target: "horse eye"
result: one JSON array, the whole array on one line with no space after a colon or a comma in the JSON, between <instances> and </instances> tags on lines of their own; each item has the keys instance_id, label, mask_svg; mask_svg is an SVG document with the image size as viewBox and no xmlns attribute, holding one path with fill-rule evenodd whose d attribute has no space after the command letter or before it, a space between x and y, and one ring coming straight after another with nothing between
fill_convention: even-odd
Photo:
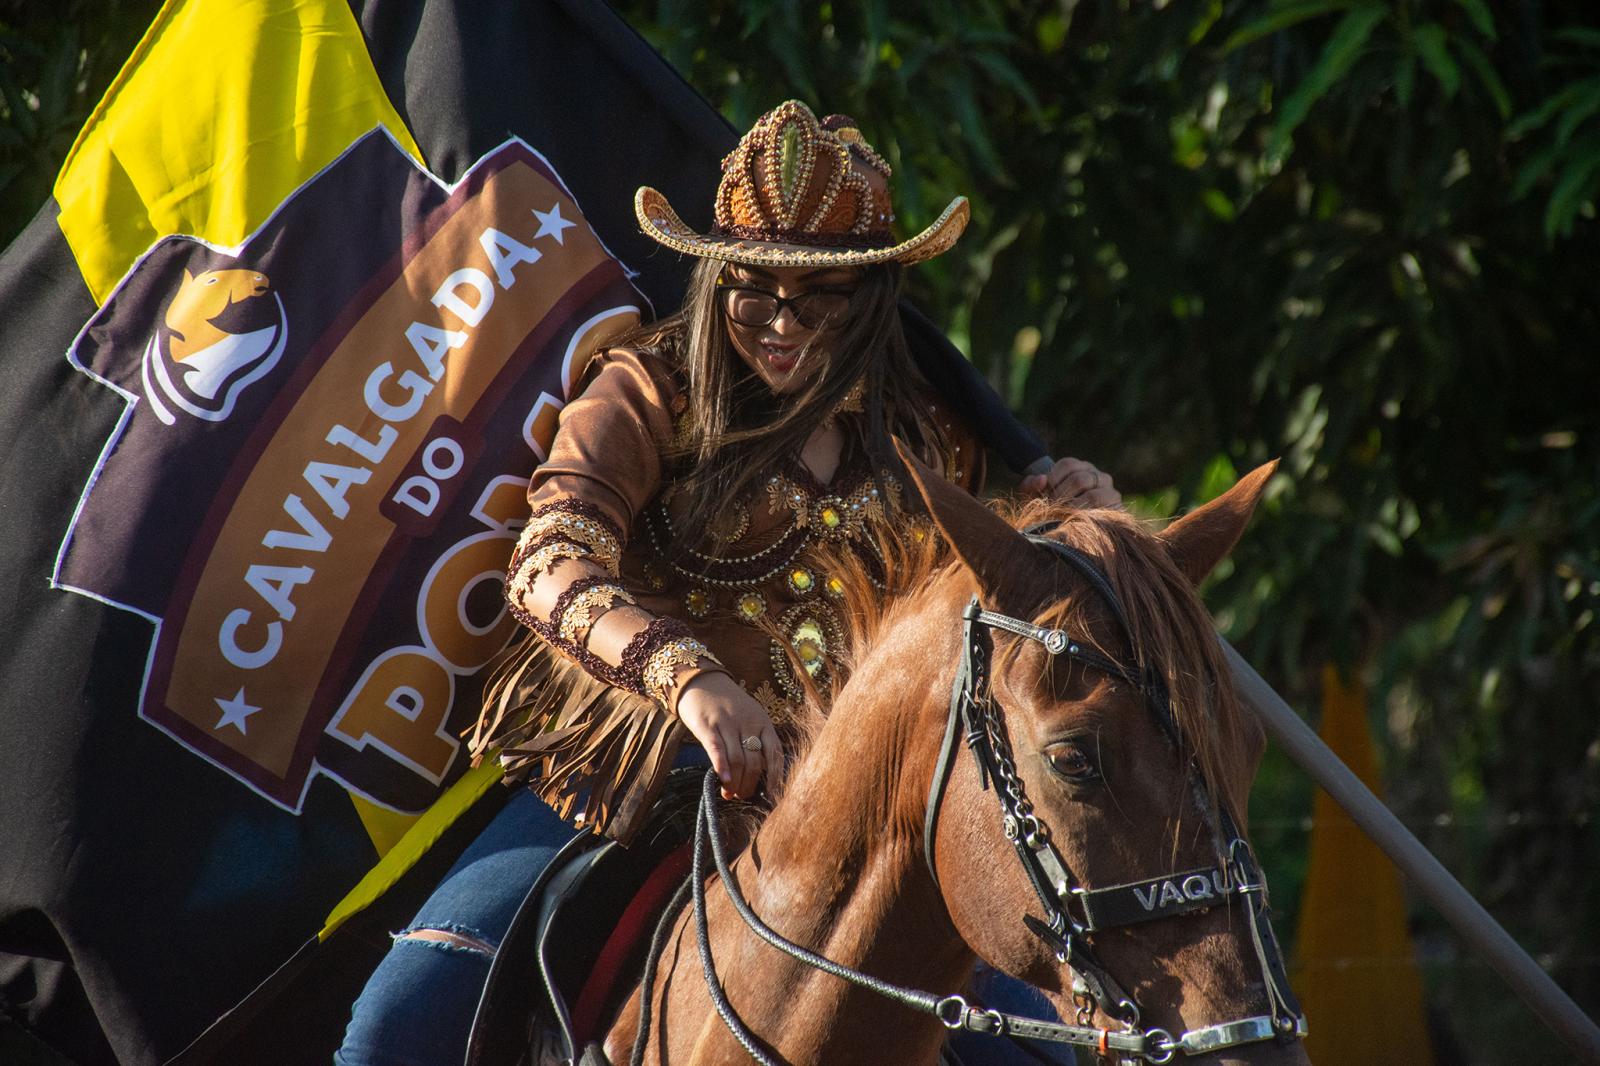
<instances>
[{"instance_id":1,"label":"horse eye","mask_svg":"<svg viewBox=\"0 0 1600 1066\"><path fill-rule=\"evenodd\" d=\"M1065 741L1051 745L1045 749L1044 754L1051 770L1059 776L1069 781L1081 783L1098 779L1099 770L1084 744L1074 741Z\"/></svg>"}]
</instances>

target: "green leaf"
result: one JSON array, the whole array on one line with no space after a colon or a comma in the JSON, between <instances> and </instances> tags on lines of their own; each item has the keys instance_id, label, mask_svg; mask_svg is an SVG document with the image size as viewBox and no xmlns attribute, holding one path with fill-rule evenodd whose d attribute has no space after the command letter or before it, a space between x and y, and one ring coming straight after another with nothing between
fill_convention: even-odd
<instances>
[{"instance_id":1,"label":"green leaf","mask_svg":"<svg viewBox=\"0 0 1600 1066\"><path fill-rule=\"evenodd\" d=\"M1395 79L1396 97L1402 108L1408 108L1415 90L1416 67L1416 57L1414 52L1407 51L1403 53L1396 71Z\"/></svg>"},{"instance_id":2,"label":"green leaf","mask_svg":"<svg viewBox=\"0 0 1600 1066\"><path fill-rule=\"evenodd\" d=\"M1383 7L1363 6L1347 13L1337 26L1312 69L1285 101L1281 114L1269 141L1267 155L1270 160L1281 160L1286 151L1293 133L1305 119L1314 105L1346 74L1364 52L1366 43L1375 27L1385 19L1387 12Z\"/></svg>"},{"instance_id":3,"label":"green leaf","mask_svg":"<svg viewBox=\"0 0 1600 1066\"><path fill-rule=\"evenodd\" d=\"M1458 4L1465 9L1480 34L1492 41L1498 38L1492 14L1484 0L1457 0Z\"/></svg>"},{"instance_id":4,"label":"green leaf","mask_svg":"<svg viewBox=\"0 0 1600 1066\"><path fill-rule=\"evenodd\" d=\"M963 74L945 80L946 99L962 131L963 138L991 179L1005 180L1005 168L988 133L986 121L973 90L970 80Z\"/></svg>"},{"instance_id":5,"label":"green leaf","mask_svg":"<svg viewBox=\"0 0 1600 1066\"><path fill-rule=\"evenodd\" d=\"M12 83L10 78L0 75L0 94L2 94L9 112L8 121L26 141L33 141L38 135L38 124L33 111L28 105L19 89Z\"/></svg>"},{"instance_id":6,"label":"green leaf","mask_svg":"<svg viewBox=\"0 0 1600 1066\"><path fill-rule=\"evenodd\" d=\"M1028 108L1037 119L1040 108L1039 101L1028 82L1008 60L998 53L988 49L979 49L973 53L972 59L981 67L998 83L1010 89Z\"/></svg>"},{"instance_id":7,"label":"green leaf","mask_svg":"<svg viewBox=\"0 0 1600 1066\"><path fill-rule=\"evenodd\" d=\"M1041 50L1048 55L1059 51L1064 44L1068 30L1068 21L1059 13L1051 13L1041 17L1035 26L1035 38Z\"/></svg>"},{"instance_id":8,"label":"green leaf","mask_svg":"<svg viewBox=\"0 0 1600 1066\"><path fill-rule=\"evenodd\" d=\"M868 0L862 7L862 18L865 40L859 72L855 80L855 86L858 91L865 89L871 82L879 61L886 61L893 47L885 39L888 29L888 12L884 0Z\"/></svg>"},{"instance_id":9,"label":"green leaf","mask_svg":"<svg viewBox=\"0 0 1600 1066\"><path fill-rule=\"evenodd\" d=\"M1187 34L1187 42L1191 47L1198 44L1206 35L1223 14L1223 5L1222 0L1211 0Z\"/></svg>"},{"instance_id":10,"label":"green leaf","mask_svg":"<svg viewBox=\"0 0 1600 1066\"><path fill-rule=\"evenodd\" d=\"M1546 237L1552 240L1557 236L1569 236L1574 218L1583 206L1592 202L1600 185L1600 144L1597 144L1568 164L1557 181L1546 210L1544 225Z\"/></svg>"},{"instance_id":11,"label":"green leaf","mask_svg":"<svg viewBox=\"0 0 1600 1066\"><path fill-rule=\"evenodd\" d=\"M1573 43L1582 46L1600 48L1600 30L1582 27L1568 27L1553 32L1551 36L1556 40Z\"/></svg>"},{"instance_id":12,"label":"green leaf","mask_svg":"<svg viewBox=\"0 0 1600 1066\"><path fill-rule=\"evenodd\" d=\"M1562 144L1550 143L1531 156L1519 169L1511 194L1511 200L1515 202L1525 197L1538 182L1548 175L1556 161L1564 154Z\"/></svg>"},{"instance_id":13,"label":"green leaf","mask_svg":"<svg viewBox=\"0 0 1600 1066\"><path fill-rule=\"evenodd\" d=\"M1227 195L1220 190L1213 187L1205 189L1201 195L1202 202L1215 216L1224 221L1233 221L1236 216L1236 208Z\"/></svg>"},{"instance_id":14,"label":"green leaf","mask_svg":"<svg viewBox=\"0 0 1600 1066\"><path fill-rule=\"evenodd\" d=\"M811 72L814 68L814 61L796 47L780 47L775 50L775 55L788 81L787 91L809 101L816 102L820 97L811 78Z\"/></svg>"},{"instance_id":15,"label":"green leaf","mask_svg":"<svg viewBox=\"0 0 1600 1066\"><path fill-rule=\"evenodd\" d=\"M776 12L777 4L772 0L747 0L743 5L744 21L741 36L747 40L753 38L763 27L771 16Z\"/></svg>"},{"instance_id":16,"label":"green leaf","mask_svg":"<svg viewBox=\"0 0 1600 1066\"><path fill-rule=\"evenodd\" d=\"M862 6L862 14L869 50L875 51L878 45L887 35L889 16L886 0L868 0Z\"/></svg>"},{"instance_id":17,"label":"green leaf","mask_svg":"<svg viewBox=\"0 0 1600 1066\"><path fill-rule=\"evenodd\" d=\"M1221 49L1223 54L1302 22L1340 10L1348 10L1352 5L1351 0L1308 0L1308 2L1290 4L1241 27L1226 40Z\"/></svg>"},{"instance_id":18,"label":"green leaf","mask_svg":"<svg viewBox=\"0 0 1600 1066\"><path fill-rule=\"evenodd\" d=\"M1199 505L1213 500L1232 487L1239 480L1235 466L1226 454L1215 454L1207 463L1196 490L1195 505Z\"/></svg>"},{"instance_id":19,"label":"green leaf","mask_svg":"<svg viewBox=\"0 0 1600 1066\"><path fill-rule=\"evenodd\" d=\"M1366 527L1366 531L1369 537L1377 547L1388 555L1397 557L1402 553L1403 547L1400 539L1394 531L1376 523L1369 523Z\"/></svg>"},{"instance_id":20,"label":"green leaf","mask_svg":"<svg viewBox=\"0 0 1600 1066\"><path fill-rule=\"evenodd\" d=\"M1175 162L1190 169L1198 169L1206 160L1207 132L1198 125L1182 124L1174 128L1172 157Z\"/></svg>"},{"instance_id":21,"label":"green leaf","mask_svg":"<svg viewBox=\"0 0 1600 1066\"><path fill-rule=\"evenodd\" d=\"M1600 77L1580 83L1584 90L1575 95L1569 106L1564 109L1556 122L1555 135L1556 143L1565 144L1570 141L1572 135L1581 124L1600 110Z\"/></svg>"},{"instance_id":22,"label":"green leaf","mask_svg":"<svg viewBox=\"0 0 1600 1066\"><path fill-rule=\"evenodd\" d=\"M1439 82L1447 98L1453 98L1460 86L1460 69L1449 50L1446 32L1440 24L1430 22L1418 27L1414 32L1413 39L1418 53L1423 63Z\"/></svg>"},{"instance_id":23,"label":"green leaf","mask_svg":"<svg viewBox=\"0 0 1600 1066\"><path fill-rule=\"evenodd\" d=\"M936 46L925 40L919 40L914 46L904 51L897 70L901 83L909 89L911 83L920 73L922 69L937 52Z\"/></svg>"},{"instance_id":24,"label":"green leaf","mask_svg":"<svg viewBox=\"0 0 1600 1066\"><path fill-rule=\"evenodd\" d=\"M1474 43L1463 39L1456 42L1458 50L1477 76L1480 83L1491 99L1502 120L1508 119L1511 113L1512 103L1509 92L1488 56Z\"/></svg>"},{"instance_id":25,"label":"green leaf","mask_svg":"<svg viewBox=\"0 0 1600 1066\"><path fill-rule=\"evenodd\" d=\"M1506 134L1508 138L1514 139L1543 126L1558 112L1577 96L1581 90L1581 83L1568 86L1542 101L1535 109L1520 116L1508 127Z\"/></svg>"}]
</instances>

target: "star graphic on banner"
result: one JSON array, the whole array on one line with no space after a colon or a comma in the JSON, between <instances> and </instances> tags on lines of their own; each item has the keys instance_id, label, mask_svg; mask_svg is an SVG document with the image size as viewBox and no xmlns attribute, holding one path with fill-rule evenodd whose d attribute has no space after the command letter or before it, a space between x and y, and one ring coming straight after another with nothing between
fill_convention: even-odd
<instances>
[{"instance_id":1,"label":"star graphic on banner","mask_svg":"<svg viewBox=\"0 0 1600 1066\"><path fill-rule=\"evenodd\" d=\"M535 239L547 236L553 237L560 244L564 244L564 229L574 227L576 223L564 219L560 212L560 204L558 200L548 212L541 212L535 209L531 212L540 220L540 227L535 235Z\"/></svg>"},{"instance_id":2,"label":"star graphic on banner","mask_svg":"<svg viewBox=\"0 0 1600 1066\"><path fill-rule=\"evenodd\" d=\"M215 698L215 701L222 710L222 715L214 729L219 730L229 725L235 726L242 735L246 733L246 720L248 716L261 710L259 706L250 705L245 699L242 686L231 699Z\"/></svg>"}]
</instances>

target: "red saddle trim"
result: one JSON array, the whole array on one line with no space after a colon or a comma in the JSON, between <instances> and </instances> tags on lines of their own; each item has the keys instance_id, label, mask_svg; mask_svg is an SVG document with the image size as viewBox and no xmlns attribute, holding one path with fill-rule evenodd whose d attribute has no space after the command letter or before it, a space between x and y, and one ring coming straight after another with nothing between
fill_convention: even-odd
<instances>
[{"instance_id":1,"label":"red saddle trim","mask_svg":"<svg viewBox=\"0 0 1600 1066\"><path fill-rule=\"evenodd\" d=\"M611 999L619 981L632 975L621 972L635 947L653 933L658 915L691 868L692 842L687 842L664 857L632 899L611 932L585 982L571 1015L572 1030L578 1047L600 1038L601 1013Z\"/></svg>"}]
</instances>

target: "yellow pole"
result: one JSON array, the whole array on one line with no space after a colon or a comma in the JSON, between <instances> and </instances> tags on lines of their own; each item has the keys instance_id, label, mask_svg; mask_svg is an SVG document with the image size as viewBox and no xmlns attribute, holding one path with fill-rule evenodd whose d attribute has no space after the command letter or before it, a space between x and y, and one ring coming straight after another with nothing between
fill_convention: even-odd
<instances>
[{"instance_id":1,"label":"yellow pole","mask_svg":"<svg viewBox=\"0 0 1600 1066\"><path fill-rule=\"evenodd\" d=\"M1398 873L1386 857L1324 790L1315 794L1309 867L1301 904L1293 985L1307 1014L1310 1032L1305 1045L1312 1062L1427 1065L1434 1061L1424 1016L1422 987L1407 926L1405 902ZM1358 679L1349 683L1331 663L1323 668L1321 737L1328 746L1380 799L1382 792L1368 725L1366 692Z\"/></svg>"}]
</instances>

